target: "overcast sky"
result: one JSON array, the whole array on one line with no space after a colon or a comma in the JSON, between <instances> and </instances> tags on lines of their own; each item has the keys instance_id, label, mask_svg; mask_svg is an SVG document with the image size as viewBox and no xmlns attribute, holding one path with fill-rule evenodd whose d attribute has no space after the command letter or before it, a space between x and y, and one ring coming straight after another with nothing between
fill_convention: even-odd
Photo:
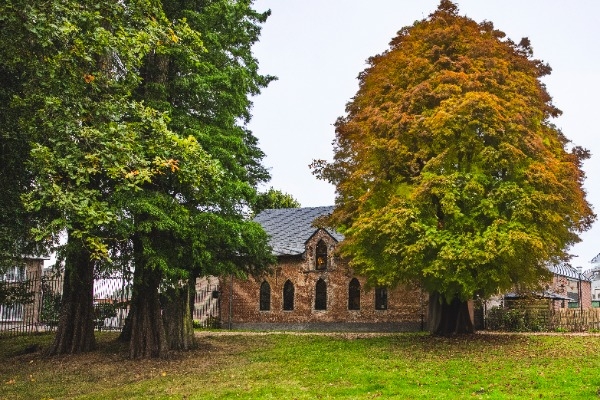
<instances>
[{"instance_id":1,"label":"overcast sky","mask_svg":"<svg viewBox=\"0 0 600 400\"><path fill-rule=\"evenodd\" d=\"M250 128L260 141L260 147L267 154L264 163L270 170L273 179L268 185L293 195L304 207L334 205L334 187L315 178L308 167L313 159L332 159L333 122L344 114L345 105L358 90L357 74L366 68L365 59L387 50L389 42L401 28L426 17L437 8L440 0L257 0L254 7L260 11L271 10L272 14L263 27L261 38L254 50L263 74L275 75L279 78L254 99L253 118ZM564 114L554 122L573 143L591 150L592 158L583 165L587 175L585 187L596 214L600 212L600 135L597 121L600 115L600 0L461 0L457 2L461 13L479 22L489 20L515 42L526 36L531 40L535 58L548 62L553 69L552 74L543 79L556 105ZM590 260L600 252L600 221L582 236L583 241L570 250L576 257L571 264L587 269L591 267Z\"/></svg>"}]
</instances>

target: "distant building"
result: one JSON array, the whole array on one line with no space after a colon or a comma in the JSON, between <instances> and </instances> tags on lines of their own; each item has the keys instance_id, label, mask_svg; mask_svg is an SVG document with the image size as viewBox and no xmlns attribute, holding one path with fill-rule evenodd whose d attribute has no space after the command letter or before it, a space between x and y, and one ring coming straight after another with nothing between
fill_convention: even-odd
<instances>
[{"instance_id":1,"label":"distant building","mask_svg":"<svg viewBox=\"0 0 600 400\"><path fill-rule=\"evenodd\" d=\"M592 264L592 268L585 271L584 274L591 282L591 290L592 306L595 308L600 308L600 253L589 262Z\"/></svg>"},{"instance_id":2,"label":"distant building","mask_svg":"<svg viewBox=\"0 0 600 400\"><path fill-rule=\"evenodd\" d=\"M43 266L46 257L36 257L26 256L20 261L15 263L6 269L4 273L0 275L0 281L7 287L21 287L27 295L27 301L7 304L0 304L0 330L9 329L16 324L21 324L27 322L33 324L38 322L41 308L40 298L41 288L41 281Z\"/></svg>"},{"instance_id":3,"label":"distant building","mask_svg":"<svg viewBox=\"0 0 600 400\"><path fill-rule=\"evenodd\" d=\"M582 273L582 267L576 268L567 263L563 263L549 268L553 273L553 279L551 284L549 290L556 294L568 297L568 300L561 300L559 308L574 308L587 309L592 307L592 297L591 280Z\"/></svg>"},{"instance_id":4,"label":"distant building","mask_svg":"<svg viewBox=\"0 0 600 400\"><path fill-rule=\"evenodd\" d=\"M487 308L494 306L506 306L510 308L518 305L521 300L527 300L531 306L535 303L535 308L556 310L564 308L573 308L588 309L592 307L591 296L591 281L578 269L573 267L567 263L547 266L552 274L552 279L546 284L544 289L540 291L526 292L509 292L494 298L487 302Z\"/></svg>"}]
</instances>

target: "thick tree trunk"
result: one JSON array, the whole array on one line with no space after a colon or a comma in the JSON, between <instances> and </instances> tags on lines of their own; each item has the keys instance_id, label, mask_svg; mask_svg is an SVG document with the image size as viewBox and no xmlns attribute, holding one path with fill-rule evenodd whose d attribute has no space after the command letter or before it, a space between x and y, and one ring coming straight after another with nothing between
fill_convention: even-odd
<instances>
[{"instance_id":1,"label":"thick tree trunk","mask_svg":"<svg viewBox=\"0 0 600 400\"><path fill-rule=\"evenodd\" d=\"M88 251L82 245L69 244L65 265L65 275L59 323L53 344L48 350L48 355L73 354L87 352L95 349L96 345L94 333L94 313L93 298L94 264Z\"/></svg>"},{"instance_id":2,"label":"thick tree trunk","mask_svg":"<svg viewBox=\"0 0 600 400\"><path fill-rule=\"evenodd\" d=\"M166 294L163 318L167 335L168 344L170 350L189 350L195 347L192 309L195 288L191 281L186 284L176 288L169 289Z\"/></svg>"},{"instance_id":3,"label":"thick tree trunk","mask_svg":"<svg viewBox=\"0 0 600 400\"><path fill-rule=\"evenodd\" d=\"M449 303L437 292L430 293L429 304L429 328L430 332L436 335L447 336L458 334L467 334L474 333L474 327L468 306L468 302L455 298Z\"/></svg>"},{"instance_id":4,"label":"thick tree trunk","mask_svg":"<svg viewBox=\"0 0 600 400\"><path fill-rule=\"evenodd\" d=\"M162 275L159 271L144 266L136 265L134 276L135 285L130 314L130 346L129 355L131 359L148 358L165 358L168 354L168 350L165 332L162 320L159 293L159 287Z\"/></svg>"}]
</instances>

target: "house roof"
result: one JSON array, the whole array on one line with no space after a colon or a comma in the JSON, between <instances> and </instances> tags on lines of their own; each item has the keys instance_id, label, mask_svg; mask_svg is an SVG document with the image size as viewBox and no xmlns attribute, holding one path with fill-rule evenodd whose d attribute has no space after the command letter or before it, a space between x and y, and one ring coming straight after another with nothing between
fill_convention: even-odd
<instances>
[{"instance_id":1,"label":"house roof","mask_svg":"<svg viewBox=\"0 0 600 400\"><path fill-rule=\"evenodd\" d=\"M590 279L569 264L567 263L561 263L561 264L549 266L550 271L555 274L558 275L573 279L578 280L590 281Z\"/></svg>"},{"instance_id":2,"label":"house roof","mask_svg":"<svg viewBox=\"0 0 600 400\"><path fill-rule=\"evenodd\" d=\"M569 301L572 300L571 297L561 294L555 292L550 290L546 290L540 293L534 292L527 294L510 292L505 294L504 297L506 299L518 299L525 298L531 296L540 298L544 298L554 300L565 300Z\"/></svg>"},{"instance_id":3,"label":"house roof","mask_svg":"<svg viewBox=\"0 0 600 400\"><path fill-rule=\"evenodd\" d=\"M590 262L594 264L596 263L600 263L600 253L594 257Z\"/></svg>"},{"instance_id":4,"label":"house roof","mask_svg":"<svg viewBox=\"0 0 600 400\"><path fill-rule=\"evenodd\" d=\"M314 220L319 217L328 215L333 212L334 206L326 206L322 207L287 208L281 209L267 209L258 214L253 220L261 224L263 228L270 237L270 244L273 250L273 254L277 256L290 255L302 255L305 251L305 243L319 228L312 225ZM326 231L338 242L343 240L343 235L330 228L322 228Z\"/></svg>"}]
</instances>

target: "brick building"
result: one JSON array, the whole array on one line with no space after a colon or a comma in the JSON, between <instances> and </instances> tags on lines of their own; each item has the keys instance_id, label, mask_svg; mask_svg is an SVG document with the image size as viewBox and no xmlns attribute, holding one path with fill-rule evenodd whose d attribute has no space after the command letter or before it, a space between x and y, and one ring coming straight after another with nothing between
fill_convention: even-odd
<instances>
[{"instance_id":1,"label":"brick building","mask_svg":"<svg viewBox=\"0 0 600 400\"><path fill-rule=\"evenodd\" d=\"M592 268L585 271L584 273L585 277L591 281L592 303L592 307L596 308L600 308L600 254L598 254L590 261Z\"/></svg>"},{"instance_id":2,"label":"brick building","mask_svg":"<svg viewBox=\"0 0 600 400\"><path fill-rule=\"evenodd\" d=\"M579 269L572 267L568 262L555 265L549 265L548 268L552 274L552 279L545 286L543 291L520 293L522 292L510 292L496 298L493 298L487 302L487 308L504 304L509 307L514 307L523 300L527 300L530 303L535 303L537 308L544 309L551 309L556 310L569 308L586 309L592 308L592 281Z\"/></svg>"},{"instance_id":3,"label":"brick building","mask_svg":"<svg viewBox=\"0 0 600 400\"><path fill-rule=\"evenodd\" d=\"M575 268L568 263L564 263L550 267L550 269L553 273L553 279L548 291L565 296L570 300L555 302L555 308L574 308L587 309L592 307L592 299L591 280L582 273L581 268Z\"/></svg>"},{"instance_id":4,"label":"brick building","mask_svg":"<svg viewBox=\"0 0 600 400\"><path fill-rule=\"evenodd\" d=\"M252 329L390 331L422 330L426 328L427 295L418 288L410 287L389 288L385 287L367 288L365 278L355 274L345 261L335 254L336 246L343 239L342 235L332 230L314 227L313 223L316 218L332 213L333 207L302 208L265 210L255 218L270 236L270 244L278 261L271 274L245 280L229 277L221 277L221 321L223 327Z\"/></svg>"}]
</instances>

